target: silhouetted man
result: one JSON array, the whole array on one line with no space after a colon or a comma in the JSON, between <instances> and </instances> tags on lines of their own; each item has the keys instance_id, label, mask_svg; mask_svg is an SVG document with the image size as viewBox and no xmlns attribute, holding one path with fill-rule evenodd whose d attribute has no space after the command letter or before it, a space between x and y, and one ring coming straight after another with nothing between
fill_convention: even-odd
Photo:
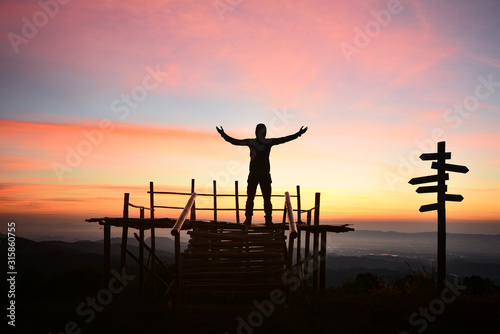
<instances>
[{"instance_id":1,"label":"silhouetted man","mask_svg":"<svg viewBox=\"0 0 500 334\"><path fill-rule=\"evenodd\" d=\"M245 211L246 218L244 224L250 225L252 219L254 203L254 199L256 194L257 185L260 184L260 186L264 201L265 221L266 225L272 225L271 181L269 155L272 146L288 142L297 138L307 131L307 127L302 126L297 133L285 137L277 138L266 138L266 126L263 124L257 124L255 132L257 138L243 139L236 139L231 137L225 133L222 127L216 127L217 130L224 139L233 145L248 146L250 150L250 169L247 183L247 199Z\"/></svg>"}]
</instances>

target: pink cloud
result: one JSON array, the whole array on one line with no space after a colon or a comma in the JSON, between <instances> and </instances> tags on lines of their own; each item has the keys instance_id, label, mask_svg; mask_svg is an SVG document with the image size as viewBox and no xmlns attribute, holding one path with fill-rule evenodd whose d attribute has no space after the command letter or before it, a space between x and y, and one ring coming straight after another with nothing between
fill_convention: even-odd
<instances>
[{"instance_id":1,"label":"pink cloud","mask_svg":"<svg viewBox=\"0 0 500 334\"><path fill-rule=\"evenodd\" d=\"M181 129L173 127L138 126L123 124L114 124L115 129L109 132L100 130L100 122L88 120L81 124L53 124L8 120L4 119L0 124L0 139L2 143L2 168L5 173L16 174L27 171L51 171L53 162L65 163L65 158L69 153L68 147L72 150L78 152L80 146L83 153L90 149L91 154L87 157L83 154L83 164L102 164L106 165L124 160L132 156L151 157L155 161L163 156L202 155L208 156L212 153L202 148L209 144L214 145L219 139L215 131L209 133L205 131ZM129 164L133 165L140 162L132 159Z\"/></svg>"}]
</instances>

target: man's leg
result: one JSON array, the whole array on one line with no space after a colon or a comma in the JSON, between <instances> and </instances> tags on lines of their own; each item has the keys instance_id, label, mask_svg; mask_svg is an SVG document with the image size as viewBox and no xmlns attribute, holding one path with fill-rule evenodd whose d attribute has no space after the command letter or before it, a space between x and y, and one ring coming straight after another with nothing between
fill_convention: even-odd
<instances>
[{"instance_id":1,"label":"man's leg","mask_svg":"<svg viewBox=\"0 0 500 334\"><path fill-rule=\"evenodd\" d=\"M271 195L272 191L271 182L271 178L269 174L261 178L260 182L260 186L263 197L264 202L265 220L266 225L271 224L272 224L272 208Z\"/></svg>"},{"instance_id":2,"label":"man's leg","mask_svg":"<svg viewBox=\"0 0 500 334\"><path fill-rule=\"evenodd\" d=\"M244 223L248 225L252 224L251 223L253 213L254 201L255 196L258 182L257 178L251 175L249 175L247 182L247 199L246 203L245 214L246 218Z\"/></svg>"}]
</instances>

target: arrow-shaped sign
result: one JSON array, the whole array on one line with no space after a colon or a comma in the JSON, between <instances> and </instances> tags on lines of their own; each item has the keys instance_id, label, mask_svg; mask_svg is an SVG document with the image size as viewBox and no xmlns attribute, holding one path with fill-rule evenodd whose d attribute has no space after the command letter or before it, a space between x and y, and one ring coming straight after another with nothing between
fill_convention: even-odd
<instances>
[{"instance_id":1,"label":"arrow-shaped sign","mask_svg":"<svg viewBox=\"0 0 500 334\"><path fill-rule=\"evenodd\" d=\"M428 186L418 187L416 190L417 193L424 193L441 192L445 192L447 191L447 187L445 184L444 187L436 186Z\"/></svg>"},{"instance_id":2,"label":"arrow-shaped sign","mask_svg":"<svg viewBox=\"0 0 500 334\"><path fill-rule=\"evenodd\" d=\"M408 182L413 185L431 182L434 182L447 180L449 179L449 175L450 174L446 173L443 175L435 175L420 177L413 178Z\"/></svg>"},{"instance_id":3,"label":"arrow-shaped sign","mask_svg":"<svg viewBox=\"0 0 500 334\"><path fill-rule=\"evenodd\" d=\"M451 159L451 152L445 152L443 153L425 153L421 154L420 159L424 161L427 160L447 159Z\"/></svg>"},{"instance_id":4,"label":"arrow-shaped sign","mask_svg":"<svg viewBox=\"0 0 500 334\"><path fill-rule=\"evenodd\" d=\"M464 199L462 195L450 194L444 194L444 199L447 201L453 201L460 202Z\"/></svg>"},{"instance_id":5,"label":"arrow-shaped sign","mask_svg":"<svg viewBox=\"0 0 500 334\"><path fill-rule=\"evenodd\" d=\"M438 210L440 208L440 204L438 203L433 203L435 204L422 205L419 210L421 212L425 212L429 211Z\"/></svg>"},{"instance_id":6,"label":"arrow-shaped sign","mask_svg":"<svg viewBox=\"0 0 500 334\"><path fill-rule=\"evenodd\" d=\"M466 173L470 170L465 166L450 164L441 164L437 162L433 162L431 166L432 169L444 170L449 171L462 173Z\"/></svg>"}]
</instances>

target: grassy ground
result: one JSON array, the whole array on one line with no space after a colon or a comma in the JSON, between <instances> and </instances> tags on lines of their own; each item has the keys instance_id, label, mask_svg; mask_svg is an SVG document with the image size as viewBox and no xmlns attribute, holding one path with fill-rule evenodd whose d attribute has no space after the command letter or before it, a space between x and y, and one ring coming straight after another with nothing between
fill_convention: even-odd
<instances>
[{"instance_id":1,"label":"grassy ground","mask_svg":"<svg viewBox=\"0 0 500 334\"><path fill-rule=\"evenodd\" d=\"M71 272L37 284L40 280L20 282L24 294L18 296L16 303L16 326L11 333L50 333L54 334L111 333L229 333L298 333L302 334L329 333L497 333L500 315L500 289L489 280L474 276L465 280L461 288L448 288L444 294L437 294L433 273L426 272L413 274L387 285L377 276L369 273L361 274L338 288L329 290L315 301L298 297L280 304L280 301L271 302L270 295L252 298L257 305L250 303L245 308L234 305L215 306L211 308L171 307L167 298L159 296L152 297L151 291L146 291L144 298L138 298L137 280L132 280L121 295L101 292L101 276L92 270ZM91 304L95 297L101 303Z\"/></svg>"},{"instance_id":2,"label":"grassy ground","mask_svg":"<svg viewBox=\"0 0 500 334\"><path fill-rule=\"evenodd\" d=\"M16 332L21 333L204 333L298 333L306 334L319 333L399 333L403 331L414 333L424 332L429 333L498 333L498 321L500 313L500 294L478 297L463 294L434 315L429 310L428 319L418 314L420 308L434 307L435 312L439 303L433 301L439 298L435 295L410 296L382 293L373 294L345 295L330 294L313 303L297 300L294 304L271 308L267 303L262 312L256 307L245 309L230 307L209 310L193 309L170 309L165 301L141 301L135 298L117 299L95 314L95 318L86 323L89 317L78 316L76 309L81 300L53 302L40 301L24 302L19 304ZM413 312L417 312L413 325L408 321Z\"/></svg>"}]
</instances>

